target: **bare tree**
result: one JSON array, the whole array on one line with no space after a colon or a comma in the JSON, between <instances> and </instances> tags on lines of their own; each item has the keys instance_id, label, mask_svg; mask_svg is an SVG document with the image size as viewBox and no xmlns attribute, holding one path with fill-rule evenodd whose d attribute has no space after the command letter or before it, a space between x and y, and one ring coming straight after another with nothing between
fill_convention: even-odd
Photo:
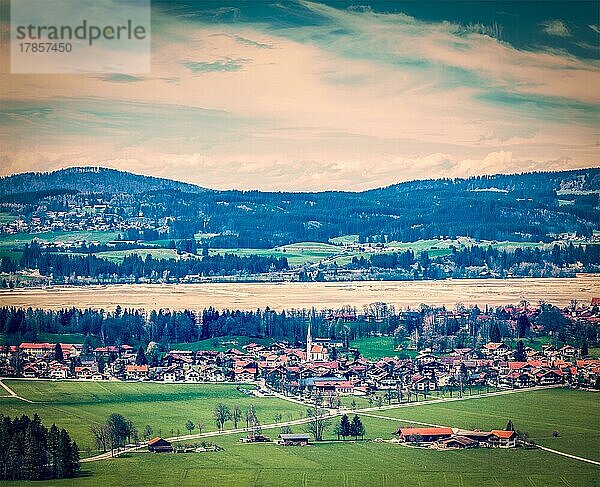
<instances>
[{"instance_id":1,"label":"bare tree","mask_svg":"<svg viewBox=\"0 0 600 487\"><path fill-rule=\"evenodd\" d=\"M231 416L234 424L234 428L238 429L238 424L242 418L242 412L241 408L237 405L236 404L233 408Z\"/></svg>"},{"instance_id":2,"label":"bare tree","mask_svg":"<svg viewBox=\"0 0 600 487\"><path fill-rule=\"evenodd\" d=\"M94 438L95 443L98 449L106 452L110 444L110 427L105 423L103 424L91 424L90 430Z\"/></svg>"},{"instance_id":3,"label":"bare tree","mask_svg":"<svg viewBox=\"0 0 600 487\"><path fill-rule=\"evenodd\" d=\"M230 420L232 416L228 406L222 403L218 403L215 408L214 415L215 423L220 431L222 431L224 427L224 423Z\"/></svg>"},{"instance_id":4,"label":"bare tree","mask_svg":"<svg viewBox=\"0 0 600 487\"><path fill-rule=\"evenodd\" d=\"M307 409L307 415L309 418L313 418L306 426L306 431L312 434L316 442L317 441L322 441L324 431L331 425L331 421L326 416L327 411L321 407L319 401L315 398L312 406Z\"/></svg>"}]
</instances>

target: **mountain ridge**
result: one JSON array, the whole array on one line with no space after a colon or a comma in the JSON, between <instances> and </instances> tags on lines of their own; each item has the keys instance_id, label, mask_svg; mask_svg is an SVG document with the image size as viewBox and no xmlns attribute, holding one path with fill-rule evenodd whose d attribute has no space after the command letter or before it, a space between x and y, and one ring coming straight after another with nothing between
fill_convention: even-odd
<instances>
[{"instance_id":1,"label":"mountain ridge","mask_svg":"<svg viewBox=\"0 0 600 487\"><path fill-rule=\"evenodd\" d=\"M501 186L506 186L506 181L518 178L525 180L542 176L555 181L562 180L566 177L578 175L584 176L578 189L583 190L600 190L600 167L552 171L536 171L506 174L502 173L454 178L432 178L403 181L360 191L337 190L307 191L290 191L278 190L274 191L229 189L223 190L207 188L193 183L166 178L142 174L100 166L76 166L44 172L25 172L0 177L0 194L11 194L23 192L57 190L55 189L75 190L92 193L137 193L161 190L175 190L192 193L205 192L226 193L231 192L250 193L255 192L269 194L308 194L331 193L364 194L396 190L435 187L446 185L469 185L471 189L488 189L492 186L485 183L502 182ZM105 182L96 182L92 180L103 176L117 176L126 179L107 192ZM139 191L131 191L128 186L136 181L144 181ZM91 186L90 190L83 191L78 187L87 182ZM42 180L41 187L34 189L36 183L40 184ZM78 181L71 181L76 176Z\"/></svg>"}]
</instances>

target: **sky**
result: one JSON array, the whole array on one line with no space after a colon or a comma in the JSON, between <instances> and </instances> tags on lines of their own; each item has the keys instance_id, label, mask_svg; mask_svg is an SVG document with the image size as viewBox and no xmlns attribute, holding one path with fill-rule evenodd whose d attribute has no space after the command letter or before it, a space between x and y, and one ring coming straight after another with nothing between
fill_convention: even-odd
<instances>
[{"instance_id":1,"label":"sky","mask_svg":"<svg viewBox=\"0 0 600 487\"><path fill-rule=\"evenodd\" d=\"M152 2L152 57L150 74L30 75L9 74L9 49L5 41L0 50L0 175L92 165L181 180L216 189L305 190L362 190L415 179L596 167L600 165L600 11L598 2L522 1L358 1L250 1ZM0 28L6 41L7 20L2 18Z\"/></svg>"}]
</instances>

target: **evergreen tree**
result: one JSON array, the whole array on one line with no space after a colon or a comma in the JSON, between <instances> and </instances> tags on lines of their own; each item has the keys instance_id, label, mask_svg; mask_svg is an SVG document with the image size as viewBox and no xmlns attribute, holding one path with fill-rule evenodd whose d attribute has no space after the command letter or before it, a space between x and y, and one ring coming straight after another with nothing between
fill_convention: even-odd
<instances>
[{"instance_id":1,"label":"evergreen tree","mask_svg":"<svg viewBox=\"0 0 600 487\"><path fill-rule=\"evenodd\" d=\"M57 478L57 470L59 451L59 439L60 433L58 427L54 424L51 425L48 435L48 450L49 458L51 466L51 474L52 478Z\"/></svg>"},{"instance_id":2,"label":"evergreen tree","mask_svg":"<svg viewBox=\"0 0 600 487\"><path fill-rule=\"evenodd\" d=\"M499 327L497 323L493 323L490 330L490 342L498 343L502 341L502 338Z\"/></svg>"},{"instance_id":3,"label":"evergreen tree","mask_svg":"<svg viewBox=\"0 0 600 487\"><path fill-rule=\"evenodd\" d=\"M60 363L64 363L64 355L60 343L56 343L54 353L54 359Z\"/></svg>"},{"instance_id":4,"label":"evergreen tree","mask_svg":"<svg viewBox=\"0 0 600 487\"><path fill-rule=\"evenodd\" d=\"M515 429L512 420L509 420L505 428L506 431L515 431Z\"/></svg>"},{"instance_id":5,"label":"evergreen tree","mask_svg":"<svg viewBox=\"0 0 600 487\"><path fill-rule=\"evenodd\" d=\"M530 328L530 323L529 319L526 314L521 314L518 319L517 322L517 338L523 338L525 337L527 332Z\"/></svg>"},{"instance_id":6,"label":"evergreen tree","mask_svg":"<svg viewBox=\"0 0 600 487\"><path fill-rule=\"evenodd\" d=\"M364 437L365 431L365 429L358 415L355 415L352 421L350 431L352 437L353 435L356 439L359 436Z\"/></svg>"},{"instance_id":7,"label":"evergreen tree","mask_svg":"<svg viewBox=\"0 0 600 487\"><path fill-rule=\"evenodd\" d=\"M146 355L142 346L140 346L137 353L136 358L136 365L141 366L143 365L147 365L148 363Z\"/></svg>"},{"instance_id":8,"label":"evergreen tree","mask_svg":"<svg viewBox=\"0 0 600 487\"><path fill-rule=\"evenodd\" d=\"M520 362L525 362L527 361L527 357L525 352L525 348L522 340L517 341L517 345L516 349L514 353L514 357L515 361Z\"/></svg>"},{"instance_id":9,"label":"evergreen tree","mask_svg":"<svg viewBox=\"0 0 600 487\"><path fill-rule=\"evenodd\" d=\"M351 436L351 424L349 419L347 415L345 414L341 417L340 424L340 434L345 440L347 436Z\"/></svg>"},{"instance_id":10,"label":"evergreen tree","mask_svg":"<svg viewBox=\"0 0 600 487\"><path fill-rule=\"evenodd\" d=\"M588 345L587 340L584 340L582 344L580 352L582 358L583 357L587 357L589 353Z\"/></svg>"}]
</instances>

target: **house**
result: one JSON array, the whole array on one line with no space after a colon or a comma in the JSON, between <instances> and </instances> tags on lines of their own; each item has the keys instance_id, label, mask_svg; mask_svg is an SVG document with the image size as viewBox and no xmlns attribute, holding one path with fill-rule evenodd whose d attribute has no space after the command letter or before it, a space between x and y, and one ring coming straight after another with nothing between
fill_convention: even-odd
<instances>
[{"instance_id":1,"label":"house","mask_svg":"<svg viewBox=\"0 0 600 487\"><path fill-rule=\"evenodd\" d=\"M574 347L570 345L565 345L559 350L559 354L562 356L563 359L568 360L575 358L577 354L577 349Z\"/></svg>"},{"instance_id":2,"label":"house","mask_svg":"<svg viewBox=\"0 0 600 487\"><path fill-rule=\"evenodd\" d=\"M398 435L400 441L407 442L434 442L449 438L453 435L453 431L451 428L439 427L426 427L420 428L401 428L396 431L396 435Z\"/></svg>"},{"instance_id":3,"label":"house","mask_svg":"<svg viewBox=\"0 0 600 487\"><path fill-rule=\"evenodd\" d=\"M322 345L316 344L312 344L307 354L307 361L312 361L316 362L325 361L329 359L329 354L327 349Z\"/></svg>"},{"instance_id":4,"label":"house","mask_svg":"<svg viewBox=\"0 0 600 487\"><path fill-rule=\"evenodd\" d=\"M437 443L437 447L441 449L457 449L474 448L479 446L479 442L477 440L463 436L457 435L446 439L442 440Z\"/></svg>"},{"instance_id":5,"label":"house","mask_svg":"<svg viewBox=\"0 0 600 487\"><path fill-rule=\"evenodd\" d=\"M557 370L541 370L535 374L536 383L540 385L548 385L555 384L564 383L564 378L561 372Z\"/></svg>"},{"instance_id":6,"label":"house","mask_svg":"<svg viewBox=\"0 0 600 487\"><path fill-rule=\"evenodd\" d=\"M185 372L184 376L184 380L187 382L199 382L201 379L200 373L197 370L193 369L189 369Z\"/></svg>"},{"instance_id":7,"label":"house","mask_svg":"<svg viewBox=\"0 0 600 487\"><path fill-rule=\"evenodd\" d=\"M184 373L180 366L176 365L171 365L173 366L168 367L162 371L162 380L166 382L175 382L181 379Z\"/></svg>"},{"instance_id":8,"label":"house","mask_svg":"<svg viewBox=\"0 0 600 487\"><path fill-rule=\"evenodd\" d=\"M160 437L156 437L148 441L148 451L156 453L169 452L173 452L173 448L170 442Z\"/></svg>"},{"instance_id":9,"label":"house","mask_svg":"<svg viewBox=\"0 0 600 487\"><path fill-rule=\"evenodd\" d=\"M20 344L19 349L26 354L32 357L38 358L47 353L54 352L55 348L55 345L50 343L32 343L26 342Z\"/></svg>"},{"instance_id":10,"label":"house","mask_svg":"<svg viewBox=\"0 0 600 487\"><path fill-rule=\"evenodd\" d=\"M305 446L309 444L310 436L307 434L279 434L277 442L278 445L289 446Z\"/></svg>"},{"instance_id":11,"label":"house","mask_svg":"<svg viewBox=\"0 0 600 487\"><path fill-rule=\"evenodd\" d=\"M421 392L426 391L433 391L437 389L437 381L434 379L422 376L418 374L411 379L411 388L415 391Z\"/></svg>"},{"instance_id":12,"label":"house","mask_svg":"<svg viewBox=\"0 0 600 487\"><path fill-rule=\"evenodd\" d=\"M516 447L517 443L517 434L515 431L497 430L492 430L491 435L488 441L489 445L493 447L502 448L512 448Z\"/></svg>"},{"instance_id":13,"label":"house","mask_svg":"<svg viewBox=\"0 0 600 487\"><path fill-rule=\"evenodd\" d=\"M65 379L69 377L70 373L69 367L63 364L56 362L52 362L49 367L49 377L55 379Z\"/></svg>"},{"instance_id":14,"label":"house","mask_svg":"<svg viewBox=\"0 0 600 487\"><path fill-rule=\"evenodd\" d=\"M489 342L481 348L484 355L488 356L492 356L499 357L510 353L510 349L507 345L502 342Z\"/></svg>"},{"instance_id":15,"label":"house","mask_svg":"<svg viewBox=\"0 0 600 487\"><path fill-rule=\"evenodd\" d=\"M148 365L126 365L125 370L125 378L128 380L140 380L148 378Z\"/></svg>"}]
</instances>

